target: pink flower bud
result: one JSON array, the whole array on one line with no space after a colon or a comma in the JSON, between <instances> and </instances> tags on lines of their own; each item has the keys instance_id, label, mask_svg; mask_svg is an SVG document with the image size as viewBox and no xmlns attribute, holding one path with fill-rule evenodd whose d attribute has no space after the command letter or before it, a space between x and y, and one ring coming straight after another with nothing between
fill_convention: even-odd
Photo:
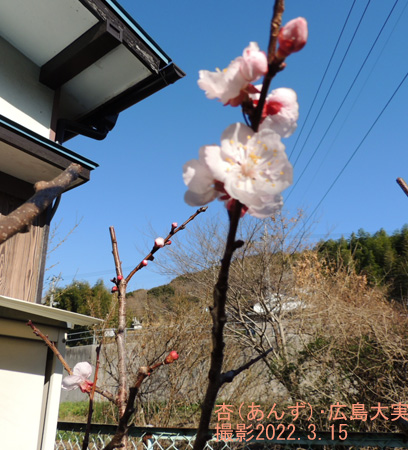
<instances>
[{"instance_id":1,"label":"pink flower bud","mask_svg":"<svg viewBox=\"0 0 408 450\"><path fill-rule=\"evenodd\" d=\"M112 294L113 293L118 291L118 287L117 286L113 286L111 290Z\"/></svg>"},{"instance_id":2,"label":"pink flower bud","mask_svg":"<svg viewBox=\"0 0 408 450\"><path fill-rule=\"evenodd\" d=\"M173 222L171 226L173 230L174 229L177 228L178 224L177 222Z\"/></svg>"},{"instance_id":3,"label":"pink flower bud","mask_svg":"<svg viewBox=\"0 0 408 450\"><path fill-rule=\"evenodd\" d=\"M285 58L291 54L300 50L304 47L307 41L308 33L307 22L304 18L300 17L288 22L285 26L280 29L278 37L279 47L277 53L277 58Z\"/></svg>"},{"instance_id":4,"label":"pink flower bud","mask_svg":"<svg viewBox=\"0 0 408 450\"><path fill-rule=\"evenodd\" d=\"M148 262L145 258L142 262L143 267L144 266L147 266L148 264Z\"/></svg>"},{"instance_id":5,"label":"pink flower bud","mask_svg":"<svg viewBox=\"0 0 408 450\"><path fill-rule=\"evenodd\" d=\"M157 237L159 238L156 238L154 243L155 247L160 248L161 248L165 245L164 243L164 239L161 237Z\"/></svg>"},{"instance_id":6,"label":"pink flower bud","mask_svg":"<svg viewBox=\"0 0 408 450\"><path fill-rule=\"evenodd\" d=\"M167 357L165 359L165 364L169 364L173 362L179 358L179 356L177 352L175 351L171 351Z\"/></svg>"},{"instance_id":7,"label":"pink flower bud","mask_svg":"<svg viewBox=\"0 0 408 450\"><path fill-rule=\"evenodd\" d=\"M123 276L119 275L117 278L118 281L121 281L123 278Z\"/></svg>"},{"instance_id":8,"label":"pink flower bud","mask_svg":"<svg viewBox=\"0 0 408 450\"><path fill-rule=\"evenodd\" d=\"M164 244L167 245L171 245L172 241L170 240L169 240Z\"/></svg>"}]
</instances>

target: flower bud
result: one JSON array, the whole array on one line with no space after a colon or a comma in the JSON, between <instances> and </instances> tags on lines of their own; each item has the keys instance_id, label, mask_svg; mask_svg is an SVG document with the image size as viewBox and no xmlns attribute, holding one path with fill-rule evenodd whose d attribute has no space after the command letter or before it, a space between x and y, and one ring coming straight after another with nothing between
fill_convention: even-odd
<instances>
[{"instance_id":1,"label":"flower bud","mask_svg":"<svg viewBox=\"0 0 408 450\"><path fill-rule=\"evenodd\" d=\"M167 240L169 241L166 241L165 245L171 245L172 241L171 240Z\"/></svg>"},{"instance_id":2,"label":"flower bud","mask_svg":"<svg viewBox=\"0 0 408 450\"><path fill-rule=\"evenodd\" d=\"M144 266L147 266L148 264L148 262L145 258L142 262L143 267Z\"/></svg>"},{"instance_id":3,"label":"flower bud","mask_svg":"<svg viewBox=\"0 0 408 450\"><path fill-rule=\"evenodd\" d=\"M117 280L120 281L123 279L123 276L119 275L118 274Z\"/></svg>"},{"instance_id":4,"label":"flower bud","mask_svg":"<svg viewBox=\"0 0 408 450\"><path fill-rule=\"evenodd\" d=\"M308 33L307 22L304 18L300 17L288 22L285 26L280 29L278 37L279 47L277 53L277 57L282 59L285 58L291 54L300 50L304 47L307 41Z\"/></svg>"},{"instance_id":5,"label":"flower bud","mask_svg":"<svg viewBox=\"0 0 408 450\"><path fill-rule=\"evenodd\" d=\"M171 351L167 357L165 359L165 364L169 364L173 362L179 358L179 356L177 352L175 351Z\"/></svg>"},{"instance_id":6,"label":"flower bud","mask_svg":"<svg viewBox=\"0 0 408 450\"><path fill-rule=\"evenodd\" d=\"M162 248L164 245L164 239L161 237L157 237L159 238L156 238L154 242L154 246L157 248Z\"/></svg>"},{"instance_id":7,"label":"flower bud","mask_svg":"<svg viewBox=\"0 0 408 450\"><path fill-rule=\"evenodd\" d=\"M176 227L177 229L178 223L177 222L173 222L171 226L172 228L173 231Z\"/></svg>"},{"instance_id":8,"label":"flower bud","mask_svg":"<svg viewBox=\"0 0 408 450\"><path fill-rule=\"evenodd\" d=\"M117 286L113 286L111 290L112 294L113 293L118 291L118 287Z\"/></svg>"}]
</instances>

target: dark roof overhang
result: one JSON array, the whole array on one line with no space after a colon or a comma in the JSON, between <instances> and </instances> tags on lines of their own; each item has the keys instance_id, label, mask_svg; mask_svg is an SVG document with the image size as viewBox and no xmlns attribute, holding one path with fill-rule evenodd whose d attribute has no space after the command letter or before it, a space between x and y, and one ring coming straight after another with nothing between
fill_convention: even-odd
<instances>
[{"instance_id":1,"label":"dark roof overhang","mask_svg":"<svg viewBox=\"0 0 408 450\"><path fill-rule=\"evenodd\" d=\"M88 181L90 177L90 172L99 165L52 141L43 137L0 115L0 159L1 163L0 182L0 190L5 190L7 188L1 189L1 185L11 184L13 180L20 180L25 186L30 187L38 181L50 181L61 173L72 163L77 163L83 168L80 177L69 187L72 188Z\"/></svg>"},{"instance_id":2,"label":"dark roof overhang","mask_svg":"<svg viewBox=\"0 0 408 450\"><path fill-rule=\"evenodd\" d=\"M115 0L44 0L33 2L25 0L3 0L0 18L0 35L40 68L40 82L56 92L58 98L57 115L59 122L57 129L57 139L61 143L79 133L98 139L103 139L113 127L120 112L184 76L184 72L178 68L158 45L126 12Z\"/></svg>"}]
</instances>

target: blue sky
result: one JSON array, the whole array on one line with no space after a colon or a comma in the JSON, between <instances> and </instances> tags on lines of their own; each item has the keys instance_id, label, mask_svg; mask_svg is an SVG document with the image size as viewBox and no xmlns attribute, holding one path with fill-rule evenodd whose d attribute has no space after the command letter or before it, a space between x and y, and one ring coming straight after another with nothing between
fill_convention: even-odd
<instances>
[{"instance_id":1,"label":"blue sky","mask_svg":"<svg viewBox=\"0 0 408 450\"><path fill-rule=\"evenodd\" d=\"M182 166L187 160L198 157L199 146L219 143L220 134L231 123L243 120L239 108L224 107L216 100L208 100L197 85L198 71L225 67L253 40L263 49L267 49L273 1L259 0L256 4L241 0L208 0L203 3L189 0L144 2L121 0L121 4L140 25L187 74L185 78L122 113L115 127L103 142L80 137L67 142L66 146L98 163L100 167L92 173L90 182L65 194L54 220L59 225L54 243L60 239L81 219L81 223L64 244L48 256L46 278L62 274L62 286L74 280L87 280L92 284L101 277L109 287L114 271L108 227L114 225L125 274L129 272L151 248L150 227L165 236L173 221L182 222L196 210L183 202L185 188L182 178ZM407 118L408 80L397 88L408 72L408 42L406 35L408 16L407 0L356 0L336 52L332 54L354 1L287 0L283 23L299 16L305 17L309 25L309 39L305 49L287 58L287 68L273 80L271 88L290 87L297 91L300 113L297 132L284 141L294 167L295 186L285 191L285 208L291 215L300 207L313 216L313 238L347 236L361 227L372 233L382 228L391 233L408 222L408 200L396 183L397 176L408 180L408 129ZM156 273L150 265L135 276L128 289L147 288L166 283L166 279ZM220 203L212 202L206 215L222 214L227 219ZM329 191L330 186L343 169L342 175ZM395 5L388 22L383 24ZM331 56L332 61L323 78Z\"/></svg>"}]
</instances>

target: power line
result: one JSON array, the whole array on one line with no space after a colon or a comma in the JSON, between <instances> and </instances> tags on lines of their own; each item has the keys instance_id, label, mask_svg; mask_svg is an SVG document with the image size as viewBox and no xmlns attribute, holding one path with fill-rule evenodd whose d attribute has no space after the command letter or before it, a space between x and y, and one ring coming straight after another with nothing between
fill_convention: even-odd
<instances>
[{"instance_id":1,"label":"power line","mask_svg":"<svg viewBox=\"0 0 408 450\"><path fill-rule=\"evenodd\" d=\"M336 177L328 189L312 212L308 218L305 222L304 227L308 223L334 186L341 176L364 142L376 124L403 84L408 76L408 72L407 72L389 99L376 118L360 142L350 157Z\"/></svg>"},{"instance_id":2,"label":"power line","mask_svg":"<svg viewBox=\"0 0 408 450\"><path fill-rule=\"evenodd\" d=\"M288 199L291 194L297 185L312 161L317 152L326 136L329 130L333 124L356 82L361 72L373 50L375 46L394 10L399 0L396 0L392 8L382 26L376 38L371 46L369 51L360 67L340 105L337 110L330 123L326 129L316 148L293 186L286 199ZM321 109L318 113L320 114ZM310 132L308 136L309 138Z\"/></svg>"},{"instance_id":3,"label":"power line","mask_svg":"<svg viewBox=\"0 0 408 450\"><path fill-rule=\"evenodd\" d=\"M299 158L302 153L309 138L311 133L312 132L326 102L341 69L346 58L357 33L364 17L370 4L371 0L369 0L365 8L355 29L352 37L345 52L338 68L330 86L323 101L323 102L313 123L298 155L293 164L294 168ZM293 187L291 191L292 193Z\"/></svg>"},{"instance_id":4,"label":"power line","mask_svg":"<svg viewBox=\"0 0 408 450\"><path fill-rule=\"evenodd\" d=\"M313 99L312 103L309 108L304 121L301 129L298 135L289 157L290 159L293 153L302 134L305 126L307 122L321 88L326 76L341 39L350 17L357 0L354 0L344 23L341 31L331 55L317 90Z\"/></svg>"},{"instance_id":5,"label":"power line","mask_svg":"<svg viewBox=\"0 0 408 450\"><path fill-rule=\"evenodd\" d=\"M367 83L371 76L371 75L381 59L384 52L392 36L404 13L408 6L408 3L406 3L401 12L394 26L382 48L380 53L377 58L375 64L363 83L363 87L361 88L350 109L349 114L354 108L354 107L358 100L363 90L363 88ZM345 124L349 117L346 117L343 122L331 144L325 154L318 168L315 172L307 188L302 192L305 193L309 189L313 181L317 175L320 170L335 142L343 129Z\"/></svg>"}]
</instances>

